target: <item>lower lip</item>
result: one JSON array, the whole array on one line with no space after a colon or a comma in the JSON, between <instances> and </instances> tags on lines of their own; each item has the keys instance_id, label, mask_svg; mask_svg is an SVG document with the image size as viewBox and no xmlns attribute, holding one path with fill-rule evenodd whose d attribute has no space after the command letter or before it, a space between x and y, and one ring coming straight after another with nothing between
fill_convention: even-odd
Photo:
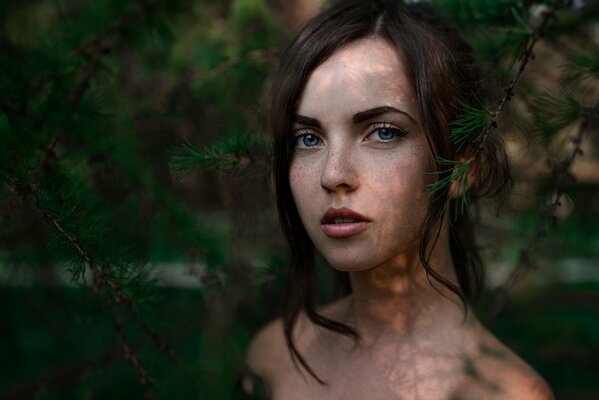
<instances>
[{"instance_id":1,"label":"lower lip","mask_svg":"<svg viewBox=\"0 0 599 400\"><path fill-rule=\"evenodd\" d=\"M324 233L328 236L334 238L342 238L352 236L364 230L369 222L365 221L360 222L349 223L327 224L321 224L321 228Z\"/></svg>"}]
</instances>

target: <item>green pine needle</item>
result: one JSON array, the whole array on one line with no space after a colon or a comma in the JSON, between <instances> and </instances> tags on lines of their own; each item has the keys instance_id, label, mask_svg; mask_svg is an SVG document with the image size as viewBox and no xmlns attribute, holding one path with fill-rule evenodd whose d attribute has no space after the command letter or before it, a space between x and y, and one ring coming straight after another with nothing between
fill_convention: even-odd
<instances>
[{"instance_id":1,"label":"green pine needle","mask_svg":"<svg viewBox=\"0 0 599 400\"><path fill-rule=\"evenodd\" d=\"M531 33L530 27L528 23L522 15L518 13L516 7L512 6L511 8L510 6L510 11L516 22L520 27L523 31L527 31Z\"/></svg>"},{"instance_id":2,"label":"green pine needle","mask_svg":"<svg viewBox=\"0 0 599 400\"><path fill-rule=\"evenodd\" d=\"M425 193L430 196L432 196L440 192L440 191L448 189L454 182L458 182L462 194L459 199L453 200L454 204L454 216L458 216L468 210L467 206L469 202L468 190L468 181L469 169L471 164L470 161L457 161L441 158L437 158L435 162L439 165L446 165L451 167L449 168L428 173L434 175L440 175L447 174L445 176L435 182L428 185L425 189Z\"/></svg>"},{"instance_id":3,"label":"green pine needle","mask_svg":"<svg viewBox=\"0 0 599 400\"><path fill-rule=\"evenodd\" d=\"M481 140L484 134L490 118L490 112L485 109L478 109L466 104L462 104L462 115L450 124L454 127L450 134L450 140L457 145L459 150L468 142L472 143Z\"/></svg>"},{"instance_id":4,"label":"green pine needle","mask_svg":"<svg viewBox=\"0 0 599 400\"><path fill-rule=\"evenodd\" d=\"M589 79L595 80L599 79L599 46L593 46L587 53L570 53L567 63L563 67L564 72L563 81L568 84L580 83L584 80Z\"/></svg>"},{"instance_id":5,"label":"green pine needle","mask_svg":"<svg viewBox=\"0 0 599 400\"><path fill-rule=\"evenodd\" d=\"M579 118L582 109L580 104L571 94L561 89L557 92L547 91L535 97L533 101L533 115L536 131L546 138L549 138Z\"/></svg>"},{"instance_id":6,"label":"green pine needle","mask_svg":"<svg viewBox=\"0 0 599 400\"><path fill-rule=\"evenodd\" d=\"M170 150L171 156L170 166L172 173L185 173L194 168L216 169L223 172L232 172L240 167L240 161L241 157L251 158L252 149L255 143L254 136L247 134L236 134L203 150L198 150L191 142L186 142L181 146L174 147Z\"/></svg>"},{"instance_id":7,"label":"green pine needle","mask_svg":"<svg viewBox=\"0 0 599 400\"><path fill-rule=\"evenodd\" d=\"M431 172L428 174L437 175L447 174L443 178L439 179L435 182L427 185L425 192L430 196L431 196L443 189L449 188L449 186L455 181L467 179L467 173L470 165L470 161L454 161L441 158L437 158L435 163L442 165L449 165L452 167L442 170Z\"/></svg>"},{"instance_id":8,"label":"green pine needle","mask_svg":"<svg viewBox=\"0 0 599 400\"><path fill-rule=\"evenodd\" d=\"M513 12L523 8L521 1L517 0L433 0L432 2L435 7L442 10L443 13L451 16L453 21L467 29L475 29L479 27L486 27L492 25L504 25L512 22Z\"/></svg>"},{"instance_id":9,"label":"green pine needle","mask_svg":"<svg viewBox=\"0 0 599 400\"><path fill-rule=\"evenodd\" d=\"M529 42L531 35L531 28L518 26L516 27L512 27L506 28L500 27L492 29L495 32L493 36L490 40L495 46L497 54L500 57L510 54L515 57L513 61L515 62Z\"/></svg>"}]
</instances>

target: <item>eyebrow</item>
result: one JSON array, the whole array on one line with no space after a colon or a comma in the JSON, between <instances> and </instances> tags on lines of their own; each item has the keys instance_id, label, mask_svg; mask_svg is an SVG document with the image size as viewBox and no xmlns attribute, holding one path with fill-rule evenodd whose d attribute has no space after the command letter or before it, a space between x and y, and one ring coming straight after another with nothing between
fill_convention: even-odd
<instances>
[{"instance_id":1,"label":"eyebrow","mask_svg":"<svg viewBox=\"0 0 599 400\"><path fill-rule=\"evenodd\" d=\"M353 123L357 124L386 113L399 113L404 115L414 122L415 122L414 118L408 113L390 106L381 106L359 112L354 115L352 119ZM316 128L322 128L318 120L313 118L301 115L295 115L294 120L295 123L304 125Z\"/></svg>"}]
</instances>

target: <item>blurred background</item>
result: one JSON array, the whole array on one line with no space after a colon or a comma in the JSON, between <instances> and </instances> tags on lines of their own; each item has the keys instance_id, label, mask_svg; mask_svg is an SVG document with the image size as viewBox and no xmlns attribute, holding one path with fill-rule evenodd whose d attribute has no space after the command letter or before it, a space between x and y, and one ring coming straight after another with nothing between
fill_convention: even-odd
<instances>
[{"instance_id":1,"label":"blurred background","mask_svg":"<svg viewBox=\"0 0 599 400\"><path fill-rule=\"evenodd\" d=\"M279 230L270 179L271 142L265 128L265 88L281 49L297 28L326 3L318 0L93 0L25 0L0 4L0 335L0 399L200 398L205 399L244 399L240 386L246 348L254 332L279 314L289 253ZM599 6L594 1L439 0L432 3L462 32L494 79L498 102L522 62L523 53L535 34L543 32L494 133L503 137L511 155L515 187L498 214L496 204L481 204L477 235L487 267L487 289L476 311L494 333L546 379L559 399L599 399ZM320 258L320 301L333 297L332 272ZM553 6L559 6L555 18L546 18Z\"/></svg>"}]
</instances>

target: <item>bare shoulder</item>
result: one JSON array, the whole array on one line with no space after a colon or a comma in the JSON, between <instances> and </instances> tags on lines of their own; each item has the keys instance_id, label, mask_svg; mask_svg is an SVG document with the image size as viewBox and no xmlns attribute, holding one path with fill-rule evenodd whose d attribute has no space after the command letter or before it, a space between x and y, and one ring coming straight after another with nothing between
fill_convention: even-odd
<instances>
[{"instance_id":1,"label":"bare shoulder","mask_svg":"<svg viewBox=\"0 0 599 400\"><path fill-rule=\"evenodd\" d=\"M555 397L549 385L541 375L516 354L504 346L508 354L506 366L502 370L502 379L505 383L506 395L506 399L520 399L524 398L532 400L554 400Z\"/></svg>"},{"instance_id":2,"label":"bare shoulder","mask_svg":"<svg viewBox=\"0 0 599 400\"><path fill-rule=\"evenodd\" d=\"M296 369L288 349L284 333L283 320L279 318L269 323L256 333L249 345L246 357L246 363L252 372L262 378L269 383L272 383L275 379L292 370ZM308 319L305 313L301 312L298 317L294 327L294 337L295 345L302 351L306 351L315 338L315 331L309 328L314 326ZM335 313L342 303L338 301L319 307L318 311L326 314Z\"/></svg>"},{"instance_id":3,"label":"bare shoulder","mask_svg":"<svg viewBox=\"0 0 599 400\"><path fill-rule=\"evenodd\" d=\"M492 334L485 329L480 338L478 355L473 358L469 375L474 379L469 379L469 384L465 385L462 392L465 396L459 396L456 398L470 398L475 392L478 399L505 399L554 400L555 396L547 382L536 371L514 352L501 342Z\"/></svg>"},{"instance_id":4,"label":"bare shoulder","mask_svg":"<svg viewBox=\"0 0 599 400\"><path fill-rule=\"evenodd\" d=\"M508 399L520 399L524 398L532 400L554 400L555 397L548 383L535 371L527 364L528 370L521 370L513 371L507 375L506 381L511 383L507 391L506 389Z\"/></svg>"},{"instance_id":5,"label":"bare shoulder","mask_svg":"<svg viewBox=\"0 0 599 400\"><path fill-rule=\"evenodd\" d=\"M256 333L249 345L246 357L246 363L252 372L261 377L267 382L271 380L273 375L278 371L286 364L291 362L288 352L283 329L283 321L279 318L269 323Z\"/></svg>"}]
</instances>

